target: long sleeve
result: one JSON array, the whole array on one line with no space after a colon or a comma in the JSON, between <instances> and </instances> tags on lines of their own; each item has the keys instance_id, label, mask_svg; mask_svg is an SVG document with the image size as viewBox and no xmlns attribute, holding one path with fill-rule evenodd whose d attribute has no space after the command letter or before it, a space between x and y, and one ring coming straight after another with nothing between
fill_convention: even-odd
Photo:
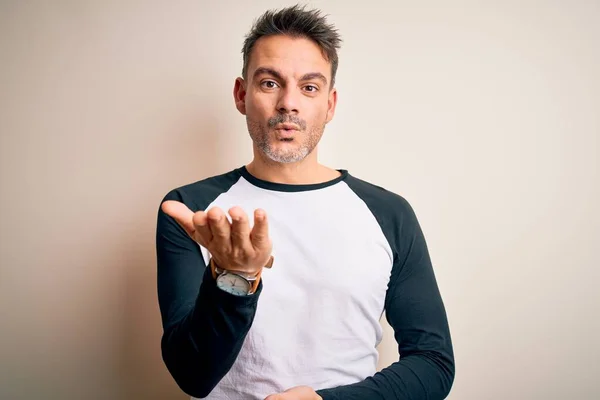
<instances>
[{"instance_id":1,"label":"long sleeve","mask_svg":"<svg viewBox=\"0 0 600 400\"><path fill-rule=\"evenodd\" d=\"M385 301L386 317L394 331L400 354L400 360L372 376L358 383L317 391L326 400L360 400L364 399L432 400L444 399L448 394L453 382L455 369L452 345L445 309L438 288L424 236L413 210L405 200L401 198L402 206L398 218L390 218L387 230L390 238L396 240L395 246L394 263Z\"/></svg>"},{"instance_id":2,"label":"long sleeve","mask_svg":"<svg viewBox=\"0 0 600 400\"><path fill-rule=\"evenodd\" d=\"M171 374L181 389L189 395L201 398L207 396L233 365L253 321L259 296L262 289L262 282L254 295L243 297L235 296L218 289L204 261L200 248L173 219L159 209L156 235L158 295L164 331L161 343L163 360ZM176 190L169 193L164 200L175 200L183 202L194 211L200 209L184 192Z\"/></svg>"}]
</instances>

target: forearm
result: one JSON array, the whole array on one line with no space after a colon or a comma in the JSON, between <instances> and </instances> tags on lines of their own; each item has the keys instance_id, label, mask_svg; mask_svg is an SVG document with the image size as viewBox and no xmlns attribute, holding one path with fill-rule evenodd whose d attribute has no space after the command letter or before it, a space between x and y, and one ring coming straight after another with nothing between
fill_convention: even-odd
<instances>
[{"instance_id":1,"label":"forearm","mask_svg":"<svg viewBox=\"0 0 600 400\"><path fill-rule=\"evenodd\" d=\"M383 400L440 400L446 398L452 385L454 374L454 362L452 357L434 352L424 352L407 356L372 376L360 382L334 388L320 390L316 392L325 400L360 400L364 399Z\"/></svg>"},{"instance_id":2,"label":"forearm","mask_svg":"<svg viewBox=\"0 0 600 400\"><path fill-rule=\"evenodd\" d=\"M256 305L262 285L254 295L243 297L231 295L217 288L214 279L210 276L209 269L206 269L196 302L192 310L180 321L166 326L161 345L164 362L181 389L191 396L200 397L207 396L233 365L253 321L256 310Z\"/></svg>"}]
</instances>

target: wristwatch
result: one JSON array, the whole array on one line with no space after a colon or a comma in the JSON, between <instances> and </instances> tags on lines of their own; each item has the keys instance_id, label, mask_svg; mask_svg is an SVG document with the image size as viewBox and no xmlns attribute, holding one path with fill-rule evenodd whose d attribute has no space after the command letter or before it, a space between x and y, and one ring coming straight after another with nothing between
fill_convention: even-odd
<instances>
[{"instance_id":1,"label":"wristwatch","mask_svg":"<svg viewBox=\"0 0 600 400\"><path fill-rule=\"evenodd\" d=\"M241 272L226 270L218 267L213 258L210 258L210 266L213 278L216 279L217 287L226 292L238 296L244 296L254 294L258 287L261 278L262 270L261 268L256 276L250 276ZM265 267L267 268L271 268L273 263L273 256L271 256Z\"/></svg>"}]
</instances>

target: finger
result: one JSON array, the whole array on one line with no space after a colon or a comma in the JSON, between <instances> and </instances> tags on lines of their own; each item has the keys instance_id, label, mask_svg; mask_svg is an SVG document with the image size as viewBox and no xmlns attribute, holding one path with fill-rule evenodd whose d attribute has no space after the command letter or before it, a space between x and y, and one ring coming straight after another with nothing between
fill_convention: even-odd
<instances>
[{"instance_id":1,"label":"finger","mask_svg":"<svg viewBox=\"0 0 600 400\"><path fill-rule=\"evenodd\" d=\"M171 200L168 200L162 203L161 208L164 213L174 218L177 223L186 231L189 236L193 238L195 230L193 219L194 213L184 204L180 202Z\"/></svg>"},{"instance_id":2,"label":"finger","mask_svg":"<svg viewBox=\"0 0 600 400\"><path fill-rule=\"evenodd\" d=\"M257 209L254 213L254 225L250 235L251 242L253 246L256 250L264 250L270 246L270 241L268 235L268 227L267 216L265 211L261 209Z\"/></svg>"},{"instance_id":3,"label":"finger","mask_svg":"<svg viewBox=\"0 0 600 400\"><path fill-rule=\"evenodd\" d=\"M201 244L205 247L210 243L213 237L208 222L208 218L207 213L202 211L197 211L193 216L193 224L196 231L195 236L195 240Z\"/></svg>"},{"instance_id":4,"label":"finger","mask_svg":"<svg viewBox=\"0 0 600 400\"><path fill-rule=\"evenodd\" d=\"M265 400L282 400L282 398L280 394L272 394L265 398Z\"/></svg>"},{"instance_id":5,"label":"finger","mask_svg":"<svg viewBox=\"0 0 600 400\"><path fill-rule=\"evenodd\" d=\"M238 249L247 251L253 249L249 237L250 233L250 229L247 216L241 207L234 207L229 210L229 214L232 218L231 231L231 241L233 249Z\"/></svg>"},{"instance_id":6,"label":"finger","mask_svg":"<svg viewBox=\"0 0 600 400\"><path fill-rule=\"evenodd\" d=\"M215 245L221 252L229 252L231 248L230 227L229 221L223 211L217 207L213 207L207 212L208 220L208 224L213 237L212 238L211 244Z\"/></svg>"}]
</instances>

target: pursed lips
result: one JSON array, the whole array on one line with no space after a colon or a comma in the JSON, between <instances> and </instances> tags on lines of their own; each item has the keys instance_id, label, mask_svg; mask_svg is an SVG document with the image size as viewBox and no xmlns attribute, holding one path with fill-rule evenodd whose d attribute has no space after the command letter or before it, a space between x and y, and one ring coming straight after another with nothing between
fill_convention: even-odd
<instances>
[{"instance_id":1,"label":"pursed lips","mask_svg":"<svg viewBox=\"0 0 600 400\"><path fill-rule=\"evenodd\" d=\"M297 126L292 124L280 124L275 127L279 140L283 140L287 141L292 140L295 133L299 130Z\"/></svg>"},{"instance_id":2,"label":"pursed lips","mask_svg":"<svg viewBox=\"0 0 600 400\"><path fill-rule=\"evenodd\" d=\"M299 130L297 126L292 124L280 124L275 127L276 130L287 130L285 131Z\"/></svg>"}]
</instances>

